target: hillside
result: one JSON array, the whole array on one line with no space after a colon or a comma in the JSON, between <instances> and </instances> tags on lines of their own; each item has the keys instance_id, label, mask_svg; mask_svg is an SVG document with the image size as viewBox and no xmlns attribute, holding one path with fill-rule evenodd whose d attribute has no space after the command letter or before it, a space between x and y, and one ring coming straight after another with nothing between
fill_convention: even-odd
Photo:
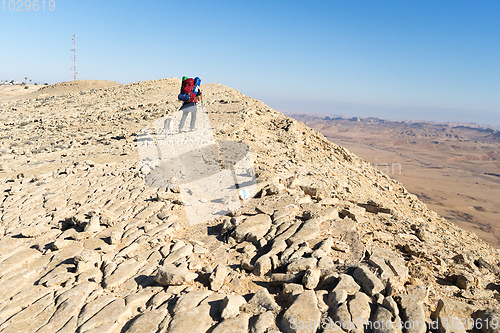
<instances>
[{"instance_id":1,"label":"hillside","mask_svg":"<svg viewBox=\"0 0 500 333\"><path fill-rule=\"evenodd\" d=\"M426 332L425 323L444 332L459 332L450 323L470 318L474 330L500 316L500 253L471 232L460 229L436 214L402 186L344 148L328 141L323 135L249 97L220 84L203 85L205 113L200 111L197 131L169 134L158 130L165 117L178 121L180 103L176 100L181 80L166 79L92 89L33 98L0 102L1 141L0 204L0 332L342 332L333 324L317 330L318 323L343 322L347 331L362 332L360 319L382 324L401 320L414 326L407 332ZM238 189L248 188L251 198L237 200ZM373 328L377 332L401 332L396 328ZM491 327L482 326L483 332L494 332Z\"/></svg>"},{"instance_id":2,"label":"hillside","mask_svg":"<svg viewBox=\"0 0 500 333\"><path fill-rule=\"evenodd\" d=\"M478 236L496 248L500 248L500 224L498 219L500 200L500 179L498 171L500 167L500 131L484 126L472 124L396 121L391 121L374 118L347 118L318 115L295 114L291 117L304 123L323 134L328 139L345 147L403 184L429 207L448 220L467 230L475 232Z\"/></svg>"}]
</instances>

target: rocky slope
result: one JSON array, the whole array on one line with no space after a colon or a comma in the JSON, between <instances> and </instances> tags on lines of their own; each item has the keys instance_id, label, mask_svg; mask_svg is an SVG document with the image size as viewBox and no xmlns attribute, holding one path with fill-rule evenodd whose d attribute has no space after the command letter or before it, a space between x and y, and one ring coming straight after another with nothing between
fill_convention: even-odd
<instances>
[{"instance_id":1,"label":"rocky slope","mask_svg":"<svg viewBox=\"0 0 500 333\"><path fill-rule=\"evenodd\" d=\"M205 110L220 154L224 155L224 141L246 144L253 158L256 183L253 197L204 223L190 223L189 212L193 208L188 186L174 176L157 185L147 180L157 166L145 164L139 148L144 142L144 129L166 116L177 117L179 79L165 79L19 100L0 103L1 142L0 317L0 332L316 332L367 331L382 332L468 331L499 332L499 253L473 234L460 229L438 216L399 184L343 148L327 141L322 135L231 88L217 84L203 85ZM171 141L197 139L197 132L173 133ZM206 160L203 149L196 154ZM467 320L468 328L457 325Z\"/></svg>"}]
</instances>

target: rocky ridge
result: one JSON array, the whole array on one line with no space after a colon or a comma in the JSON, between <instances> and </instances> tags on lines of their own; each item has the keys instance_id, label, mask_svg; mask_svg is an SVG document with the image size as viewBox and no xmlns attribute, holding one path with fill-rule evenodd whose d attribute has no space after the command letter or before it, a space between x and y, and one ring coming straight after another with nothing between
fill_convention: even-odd
<instances>
[{"instance_id":1,"label":"rocky ridge","mask_svg":"<svg viewBox=\"0 0 500 333\"><path fill-rule=\"evenodd\" d=\"M137 150L138 133L156 119L177 112L179 79L163 79L0 103L1 142L0 196L0 332L342 332L424 332L428 329L443 332L473 331L498 332L500 327L491 325L500 315L499 253L473 234L458 228L437 215L402 186L340 146L330 143L320 134L236 90L217 84L202 85L205 106L216 140L244 142L252 151L259 192L241 207L199 226L188 224L184 204L177 186L153 187L145 183ZM411 326L402 329L395 324L400 321ZM470 326L455 327L462 319ZM376 323L395 323L380 327Z\"/></svg>"}]
</instances>

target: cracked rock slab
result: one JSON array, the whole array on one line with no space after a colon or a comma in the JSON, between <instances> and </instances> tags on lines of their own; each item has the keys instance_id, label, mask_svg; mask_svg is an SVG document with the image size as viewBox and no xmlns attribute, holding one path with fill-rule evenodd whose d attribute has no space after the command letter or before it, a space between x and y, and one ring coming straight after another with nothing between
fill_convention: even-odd
<instances>
[{"instance_id":1,"label":"cracked rock slab","mask_svg":"<svg viewBox=\"0 0 500 333\"><path fill-rule=\"evenodd\" d=\"M372 296L383 291L385 287L381 280L371 271L370 271L368 267L364 266L359 266L361 267L356 268L353 274L353 276L356 281L361 287L362 290L370 296Z\"/></svg>"},{"instance_id":2,"label":"cracked rock slab","mask_svg":"<svg viewBox=\"0 0 500 333\"><path fill-rule=\"evenodd\" d=\"M186 268L180 267L176 267L172 265L168 266L160 266L154 279L158 284L166 286L179 286L187 284L192 284L199 274L190 271Z\"/></svg>"},{"instance_id":3,"label":"cracked rock slab","mask_svg":"<svg viewBox=\"0 0 500 333\"><path fill-rule=\"evenodd\" d=\"M247 217L243 222L236 226L234 233L234 237L238 243L247 240L256 244L261 240L271 227L272 222L270 217L266 214L258 214L256 215Z\"/></svg>"},{"instance_id":4,"label":"cracked rock slab","mask_svg":"<svg viewBox=\"0 0 500 333\"><path fill-rule=\"evenodd\" d=\"M305 333L309 332L312 333L316 332L319 326L321 315L321 313L317 306L317 299L313 290L307 290L298 296L292 305L284 313L282 321L282 329L288 333L299 333L297 332Z\"/></svg>"}]
</instances>

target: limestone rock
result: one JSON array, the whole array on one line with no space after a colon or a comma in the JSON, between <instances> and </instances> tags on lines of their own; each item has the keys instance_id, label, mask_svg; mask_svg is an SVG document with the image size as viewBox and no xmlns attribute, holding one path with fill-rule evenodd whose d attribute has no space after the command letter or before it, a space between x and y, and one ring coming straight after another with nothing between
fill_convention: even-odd
<instances>
[{"instance_id":1,"label":"limestone rock","mask_svg":"<svg viewBox=\"0 0 500 333\"><path fill-rule=\"evenodd\" d=\"M466 326L463 321L454 316L448 316L446 317L439 317L437 321L439 333L465 333L466 331Z\"/></svg>"},{"instance_id":2,"label":"limestone rock","mask_svg":"<svg viewBox=\"0 0 500 333\"><path fill-rule=\"evenodd\" d=\"M266 254L258 258L256 262L255 263L253 271L255 275L259 276L263 276L271 271L272 267L271 257L270 256Z\"/></svg>"},{"instance_id":3,"label":"limestone rock","mask_svg":"<svg viewBox=\"0 0 500 333\"><path fill-rule=\"evenodd\" d=\"M328 291L326 290L317 290L315 291L318 302L318 308L323 314L327 312L329 308L329 305L327 304L328 298Z\"/></svg>"},{"instance_id":4,"label":"limestone rock","mask_svg":"<svg viewBox=\"0 0 500 333\"><path fill-rule=\"evenodd\" d=\"M392 314L391 311L384 307L379 305L376 310L375 314L373 318L373 323L374 329L372 330L376 333L401 333L399 317Z\"/></svg>"},{"instance_id":5,"label":"limestone rock","mask_svg":"<svg viewBox=\"0 0 500 333\"><path fill-rule=\"evenodd\" d=\"M83 250L79 255L75 256L74 261L76 265L76 273L80 273L84 271L94 267L98 267L100 262L101 257L100 256L97 252L88 250Z\"/></svg>"},{"instance_id":6,"label":"limestone rock","mask_svg":"<svg viewBox=\"0 0 500 333\"><path fill-rule=\"evenodd\" d=\"M222 307L221 316L223 319L227 319L235 317L239 315L240 313L240 306L246 303L246 301L242 296L238 295L229 295L224 298L224 299L221 306Z\"/></svg>"},{"instance_id":7,"label":"limestone rock","mask_svg":"<svg viewBox=\"0 0 500 333\"><path fill-rule=\"evenodd\" d=\"M213 329L212 333L223 333L244 332L248 332L249 320L250 316L247 314L240 314L240 315L225 320L220 323Z\"/></svg>"},{"instance_id":8,"label":"limestone rock","mask_svg":"<svg viewBox=\"0 0 500 333\"><path fill-rule=\"evenodd\" d=\"M306 271L308 269L312 269L316 268L317 264L317 259L315 258L300 258L290 263L287 267L287 272L292 273L297 273L302 271Z\"/></svg>"},{"instance_id":9,"label":"limestone rock","mask_svg":"<svg viewBox=\"0 0 500 333\"><path fill-rule=\"evenodd\" d=\"M60 265L50 271L38 281L38 284L48 287L52 286L65 284L69 281L76 279L73 274L69 272L69 265Z\"/></svg>"},{"instance_id":10,"label":"limestone rock","mask_svg":"<svg viewBox=\"0 0 500 333\"><path fill-rule=\"evenodd\" d=\"M321 314L317 306L317 299L313 290L307 290L298 296L292 305L284 313L282 321L282 326L285 331L289 333L302 332L316 332L319 326Z\"/></svg>"},{"instance_id":11,"label":"limestone rock","mask_svg":"<svg viewBox=\"0 0 500 333\"><path fill-rule=\"evenodd\" d=\"M300 272L295 274L291 273L289 274L279 273L271 274L269 280L270 285L281 285L287 283L299 283L301 282L304 275L304 272Z\"/></svg>"},{"instance_id":12,"label":"limestone rock","mask_svg":"<svg viewBox=\"0 0 500 333\"><path fill-rule=\"evenodd\" d=\"M259 314L263 313L267 311L271 311L275 312L279 311L280 307L269 293L269 291L265 288L261 288L263 289L258 290L247 303L243 305L245 311L255 314Z\"/></svg>"},{"instance_id":13,"label":"limestone rock","mask_svg":"<svg viewBox=\"0 0 500 333\"><path fill-rule=\"evenodd\" d=\"M91 329L102 330L100 331L106 330L110 331L124 325L125 321L131 316L131 309L125 306L124 301L120 299L116 299L101 310L91 318L82 325L80 326L79 330L82 332L90 331Z\"/></svg>"},{"instance_id":14,"label":"limestone rock","mask_svg":"<svg viewBox=\"0 0 500 333\"><path fill-rule=\"evenodd\" d=\"M134 259L128 259L118 265L116 269L110 274L105 276L103 284L107 288L112 288L120 286L124 282L135 274L142 265L143 263Z\"/></svg>"},{"instance_id":15,"label":"limestone rock","mask_svg":"<svg viewBox=\"0 0 500 333\"><path fill-rule=\"evenodd\" d=\"M271 216L274 214L275 211L273 207L271 206L260 205L255 208L255 209L258 213L262 213ZM273 215L273 220L274 220L274 216Z\"/></svg>"},{"instance_id":16,"label":"limestone rock","mask_svg":"<svg viewBox=\"0 0 500 333\"><path fill-rule=\"evenodd\" d=\"M146 312L137 316L133 321L129 327L125 332L130 333L145 333L154 332L158 331L160 324L163 322L170 320L167 309L159 309ZM168 322L164 324L167 326Z\"/></svg>"},{"instance_id":17,"label":"limestone rock","mask_svg":"<svg viewBox=\"0 0 500 333\"><path fill-rule=\"evenodd\" d=\"M304 292L304 288L301 284L289 283L285 283L283 287L282 294L283 298L289 303L291 303L295 297Z\"/></svg>"},{"instance_id":18,"label":"limestone rock","mask_svg":"<svg viewBox=\"0 0 500 333\"><path fill-rule=\"evenodd\" d=\"M348 303L349 312L351 315L351 319L354 325L353 332L364 333L364 325L368 323L370 318L371 309L370 304L370 299L365 293L357 291L354 296Z\"/></svg>"},{"instance_id":19,"label":"limestone rock","mask_svg":"<svg viewBox=\"0 0 500 333\"><path fill-rule=\"evenodd\" d=\"M399 315L399 310L398 306L396 302L391 295L387 297L385 297L382 304L384 307L390 311L393 317L398 317Z\"/></svg>"},{"instance_id":20,"label":"limestone rock","mask_svg":"<svg viewBox=\"0 0 500 333\"><path fill-rule=\"evenodd\" d=\"M272 215L273 222L276 223L280 221L287 220L293 220L298 212L299 212L299 207L293 204L289 205L287 205L287 206L274 212Z\"/></svg>"},{"instance_id":21,"label":"limestone rock","mask_svg":"<svg viewBox=\"0 0 500 333\"><path fill-rule=\"evenodd\" d=\"M287 240L287 244L291 244L295 241L299 240L303 242L315 237L315 236L319 234L320 230L319 225L320 224L320 220L316 219L310 219L303 223L303 224L299 230L291 237Z\"/></svg>"},{"instance_id":22,"label":"limestone rock","mask_svg":"<svg viewBox=\"0 0 500 333\"><path fill-rule=\"evenodd\" d=\"M331 292L328 296L328 304L333 307L337 307L345 302L349 296L349 295L345 289L338 289Z\"/></svg>"},{"instance_id":23,"label":"limestone rock","mask_svg":"<svg viewBox=\"0 0 500 333\"><path fill-rule=\"evenodd\" d=\"M385 288L384 284L380 280L374 273L370 271L368 267L364 266L356 268L353 274L354 279L356 280L361 287L363 291L367 293L368 295L372 296L384 290Z\"/></svg>"},{"instance_id":24,"label":"limestone rock","mask_svg":"<svg viewBox=\"0 0 500 333\"><path fill-rule=\"evenodd\" d=\"M213 320L210 314L210 305L207 303L203 303L199 305L199 306L182 311L174 315L168 327L168 332L171 333L199 332L204 332L208 331L213 324ZM196 320L192 319L196 318Z\"/></svg>"},{"instance_id":25,"label":"limestone rock","mask_svg":"<svg viewBox=\"0 0 500 333\"><path fill-rule=\"evenodd\" d=\"M380 275L382 280L396 280L399 284L404 285L407 281L409 276L408 269L405 264L405 261L395 252L390 250L377 247L374 247L370 256L369 263L381 271Z\"/></svg>"},{"instance_id":26,"label":"limestone rock","mask_svg":"<svg viewBox=\"0 0 500 333\"><path fill-rule=\"evenodd\" d=\"M360 286L356 282L352 276L345 274L340 274L338 283L333 291L333 292L341 290L345 290L348 295L353 295L358 291L360 290Z\"/></svg>"},{"instance_id":27,"label":"limestone rock","mask_svg":"<svg viewBox=\"0 0 500 333\"><path fill-rule=\"evenodd\" d=\"M264 214L258 214L256 215L247 217L243 222L236 226L234 233L234 237L238 243L247 240L256 244L265 235L271 226L271 219L268 215Z\"/></svg>"},{"instance_id":28,"label":"limestone rock","mask_svg":"<svg viewBox=\"0 0 500 333\"><path fill-rule=\"evenodd\" d=\"M90 219L87 223L84 228L84 231L90 233L95 233L100 231L101 230L100 225L100 219L99 215L95 214L93 214Z\"/></svg>"},{"instance_id":29,"label":"limestone rock","mask_svg":"<svg viewBox=\"0 0 500 333\"><path fill-rule=\"evenodd\" d=\"M250 333L264 333L268 332L272 328L276 328L275 319L275 315L270 310L259 315L258 316L255 322L250 328Z\"/></svg>"},{"instance_id":30,"label":"limestone rock","mask_svg":"<svg viewBox=\"0 0 500 333\"><path fill-rule=\"evenodd\" d=\"M198 276L198 274L191 272L186 268L182 268L173 266L160 266L154 279L158 283L165 286L178 286L186 284L191 284Z\"/></svg>"},{"instance_id":31,"label":"limestone rock","mask_svg":"<svg viewBox=\"0 0 500 333\"><path fill-rule=\"evenodd\" d=\"M176 301L172 309L172 314L176 315L185 311L189 309L192 309L201 304L205 300L213 294L210 290L198 290L196 291L189 291L177 297Z\"/></svg>"},{"instance_id":32,"label":"limestone rock","mask_svg":"<svg viewBox=\"0 0 500 333\"><path fill-rule=\"evenodd\" d=\"M478 310L475 306L462 302L454 300L448 299L443 298L438 301L437 307L433 315L433 319L437 319L438 317L442 317L455 316L458 318L469 318Z\"/></svg>"},{"instance_id":33,"label":"limestone rock","mask_svg":"<svg viewBox=\"0 0 500 333\"><path fill-rule=\"evenodd\" d=\"M346 301L337 307L334 307L334 309L332 317L334 321L334 322L339 323L339 327L340 326L344 329L348 330L353 328L352 326L351 315L349 311L348 305Z\"/></svg>"},{"instance_id":34,"label":"limestone rock","mask_svg":"<svg viewBox=\"0 0 500 333\"><path fill-rule=\"evenodd\" d=\"M222 287L228 274L229 274L229 268L223 264L219 264L214 270L214 271L210 276L209 280L210 282L210 286L211 290L216 291L220 290Z\"/></svg>"},{"instance_id":35,"label":"limestone rock","mask_svg":"<svg viewBox=\"0 0 500 333\"><path fill-rule=\"evenodd\" d=\"M174 245L171 250L167 257L164 260L163 265L168 265L172 264L177 263L186 259L186 257L192 254L194 249L193 245L189 244L183 244L178 242L178 246Z\"/></svg>"},{"instance_id":36,"label":"limestone rock","mask_svg":"<svg viewBox=\"0 0 500 333\"><path fill-rule=\"evenodd\" d=\"M410 294L404 294L399 296L399 303L403 312L401 316L404 321L415 324L410 326L407 333L425 333L427 329L425 322L425 313L423 304L424 300L427 296L427 292L424 286L421 286L414 291Z\"/></svg>"},{"instance_id":37,"label":"limestone rock","mask_svg":"<svg viewBox=\"0 0 500 333\"><path fill-rule=\"evenodd\" d=\"M304 288L312 290L316 288L320 280L321 274L320 270L318 269L308 269L305 273L303 278L303 282Z\"/></svg>"},{"instance_id":38,"label":"limestone rock","mask_svg":"<svg viewBox=\"0 0 500 333\"><path fill-rule=\"evenodd\" d=\"M485 309L474 313L473 317L476 322L476 328L479 328L479 323L481 323L481 329L483 333L500 333L500 309Z\"/></svg>"},{"instance_id":39,"label":"limestone rock","mask_svg":"<svg viewBox=\"0 0 500 333\"><path fill-rule=\"evenodd\" d=\"M47 231L47 228L45 228L41 226L34 226L36 227L31 227L22 229L20 233L23 237L30 238L38 237Z\"/></svg>"}]
</instances>

